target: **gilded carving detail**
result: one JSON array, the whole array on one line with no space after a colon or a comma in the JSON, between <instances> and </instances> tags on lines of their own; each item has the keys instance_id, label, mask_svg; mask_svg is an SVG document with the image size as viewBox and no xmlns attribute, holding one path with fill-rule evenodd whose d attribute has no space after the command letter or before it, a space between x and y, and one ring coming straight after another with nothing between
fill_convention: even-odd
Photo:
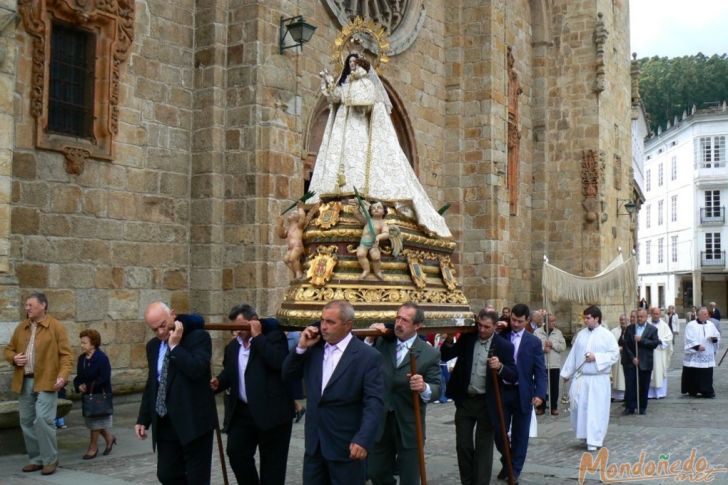
<instances>
[{"instance_id":1,"label":"gilded carving detail","mask_svg":"<svg viewBox=\"0 0 728 485\"><path fill-rule=\"evenodd\" d=\"M321 246L317 248L317 253L309 259L309 266L307 275L311 283L316 286L323 286L329 281L338 260L336 253L338 249L335 245L329 246Z\"/></svg>"},{"instance_id":2,"label":"gilded carving detail","mask_svg":"<svg viewBox=\"0 0 728 485\"><path fill-rule=\"evenodd\" d=\"M395 304L413 301L428 303L453 304L466 304L467 300L462 291L448 291L444 289L371 288L345 288L328 286L323 288L301 287L290 288L285 298L289 301L306 302L323 302L343 299L355 303L391 303Z\"/></svg>"}]
</instances>

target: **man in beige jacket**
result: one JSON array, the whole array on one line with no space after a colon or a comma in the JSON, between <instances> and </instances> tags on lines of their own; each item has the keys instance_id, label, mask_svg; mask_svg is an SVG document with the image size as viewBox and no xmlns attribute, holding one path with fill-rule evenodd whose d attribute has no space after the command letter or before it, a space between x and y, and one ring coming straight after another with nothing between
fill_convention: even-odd
<instances>
[{"instance_id":1,"label":"man in beige jacket","mask_svg":"<svg viewBox=\"0 0 728 485\"><path fill-rule=\"evenodd\" d=\"M5 358L14 368L11 389L19 394L19 417L27 452L29 456L29 463L23 467L22 472L32 472L41 470L43 475L49 475L55 472L58 464L58 450L56 436L55 420L57 404L57 391L64 387L72 370L73 360L66 329L58 320L47 314L48 301L44 293L34 293L26 300L25 307L27 318L18 325L5 349Z\"/></svg>"},{"instance_id":2,"label":"man in beige jacket","mask_svg":"<svg viewBox=\"0 0 728 485\"><path fill-rule=\"evenodd\" d=\"M539 338L542 342L545 361L549 374L550 386L549 392L550 400L550 410L552 415L558 415L559 386L561 363L561 352L566 351L566 345L564 337L562 333L557 327L557 322L555 314L548 314L548 331L546 325L542 325L534 331L534 335ZM546 401L536 409L536 415L543 415L546 407Z\"/></svg>"}]
</instances>

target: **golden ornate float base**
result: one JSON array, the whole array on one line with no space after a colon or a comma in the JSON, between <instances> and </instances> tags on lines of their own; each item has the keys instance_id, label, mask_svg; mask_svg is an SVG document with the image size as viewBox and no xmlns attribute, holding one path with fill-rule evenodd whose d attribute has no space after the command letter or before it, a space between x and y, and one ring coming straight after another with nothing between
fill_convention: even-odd
<instances>
[{"instance_id":1,"label":"golden ornate float base","mask_svg":"<svg viewBox=\"0 0 728 485\"><path fill-rule=\"evenodd\" d=\"M302 280L292 281L277 316L282 321L291 325L304 325L319 320L323 306L333 300L347 300L353 304L356 311L355 326L359 328L367 327L374 322L385 322L393 320L400 305L412 300L425 308L427 325L452 325L473 319L468 302L456 277L452 257L456 244L452 241L426 233L413 220L397 211L393 204L385 203L387 214L385 218L390 227L398 227L403 249L397 257L393 256L391 241L384 241L381 246L381 270L384 278L380 279L373 274L361 279L361 269L356 254L362 232L362 225L356 216L357 207L344 198L333 198L307 209L316 211L304 231L305 262L304 269L306 275Z\"/></svg>"}]
</instances>

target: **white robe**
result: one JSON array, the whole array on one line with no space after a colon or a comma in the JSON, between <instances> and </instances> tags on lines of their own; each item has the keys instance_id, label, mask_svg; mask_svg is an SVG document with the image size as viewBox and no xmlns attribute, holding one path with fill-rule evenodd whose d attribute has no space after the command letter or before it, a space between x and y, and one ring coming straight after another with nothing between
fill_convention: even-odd
<instances>
[{"instance_id":1,"label":"white robe","mask_svg":"<svg viewBox=\"0 0 728 485\"><path fill-rule=\"evenodd\" d=\"M653 369L651 377L648 398L661 398L666 397L667 391L667 372L673 352L673 334L665 321L661 320L656 324L651 323L657 327L660 344L655 349L653 355Z\"/></svg>"},{"instance_id":2,"label":"white robe","mask_svg":"<svg viewBox=\"0 0 728 485\"><path fill-rule=\"evenodd\" d=\"M340 86L335 87L329 97L331 109L311 178L310 190L317 192L308 202L315 203L320 197L353 196L355 187L364 197L381 201L410 203L414 209L418 223L429 231L443 238L448 238L452 236L444 219L433 206L424 188L420 183L400 145L393 125L385 104L377 99L376 88L363 69L359 68Z\"/></svg>"},{"instance_id":3,"label":"white robe","mask_svg":"<svg viewBox=\"0 0 728 485\"><path fill-rule=\"evenodd\" d=\"M684 348L685 352L683 365L687 367L702 368L706 368L715 367L715 351L720 340L720 334L716 328L712 321L708 320L705 324L700 324L695 320L687 324L684 332L685 342ZM705 350L701 351L695 350L694 347L702 344ZM714 344L709 338L716 337L719 341Z\"/></svg>"},{"instance_id":4,"label":"white robe","mask_svg":"<svg viewBox=\"0 0 728 485\"><path fill-rule=\"evenodd\" d=\"M626 383L623 368L619 359L612 367L611 371L612 393L612 398L620 401L624 399L624 394L626 387ZM617 343L621 335L622 328L618 326L610 330Z\"/></svg>"},{"instance_id":5,"label":"white robe","mask_svg":"<svg viewBox=\"0 0 728 485\"><path fill-rule=\"evenodd\" d=\"M570 352L562 368L561 377L565 379L574 378L569 390L571 423L578 439L586 439L588 445L602 447L609 421L610 405L610 374L612 366L619 360L619 348L616 340L609 330L599 325L592 331L585 327L577 334ZM596 360L582 365L588 352L594 354Z\"/></svg>"}]
</instances>

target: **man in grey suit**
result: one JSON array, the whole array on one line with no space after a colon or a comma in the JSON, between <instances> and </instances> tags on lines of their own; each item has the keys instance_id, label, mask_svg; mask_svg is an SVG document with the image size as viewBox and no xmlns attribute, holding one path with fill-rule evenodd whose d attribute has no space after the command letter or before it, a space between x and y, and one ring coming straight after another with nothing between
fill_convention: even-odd
<instances>
[{"instance_id":1,"label":"man in grey suit","mask_svg":"<svg viewBox=\"0 0 728 485\"><path fill-rule=\"evenodd\" d=\"M639 406L639 414L646 414L646 409L648 402L648 393L653 365L653 350L661 343L658 337L657 328L653 325L647 325L647 310L642 308L637 311L638 322L628 326L618 343L622 351L622 362L625 378L625 409L622 414L628 415L633 414ZM639 404L637 397L639 391Z\"/></svg>"},{"instance_id":2,"label":"man in grey suit","mask_svg":"<svg viewBox=\"0 0 728 485\"><path fill-rule=\"evenodd\" d=\"M363 485L366 478L366 459L372 446L383 411L383 400L382 359L380 354L351 334L355 314L352 305L348 302L339 300L325 304L319 326L310 326L303 330L295 350L288 354L283 364L282 373L284 380L303 379L307 398L303 476L303 485Z\"/></svg>"},{"instance_id":3,"label":"man in grey suit","mask_svg":"<svg viewBox=\"0 0 728 485\"><path fill-rule=\"evenodd\" d=\"M368 337L366 342L372 345L383 355L384 385L384 402L385 414L379 426L376 442L369 457L368 474L374 485L393 485L397 482L392 475L396 467L399 471L399 485L417 485L420 481L418 461L418 444L413 399L413 392L419 393L422 429L424 434L426 403L439 395L440 377L440 352L418 337L417 331L424 322L424 311L417 304L409 302L402 305L398 310L394 326L394 336ZM417 373L411 375L410 366L410 354L415 356ZM386 326L380 322L370 326L383 332L387 330Z\"/></svg>"}]
</instances>

